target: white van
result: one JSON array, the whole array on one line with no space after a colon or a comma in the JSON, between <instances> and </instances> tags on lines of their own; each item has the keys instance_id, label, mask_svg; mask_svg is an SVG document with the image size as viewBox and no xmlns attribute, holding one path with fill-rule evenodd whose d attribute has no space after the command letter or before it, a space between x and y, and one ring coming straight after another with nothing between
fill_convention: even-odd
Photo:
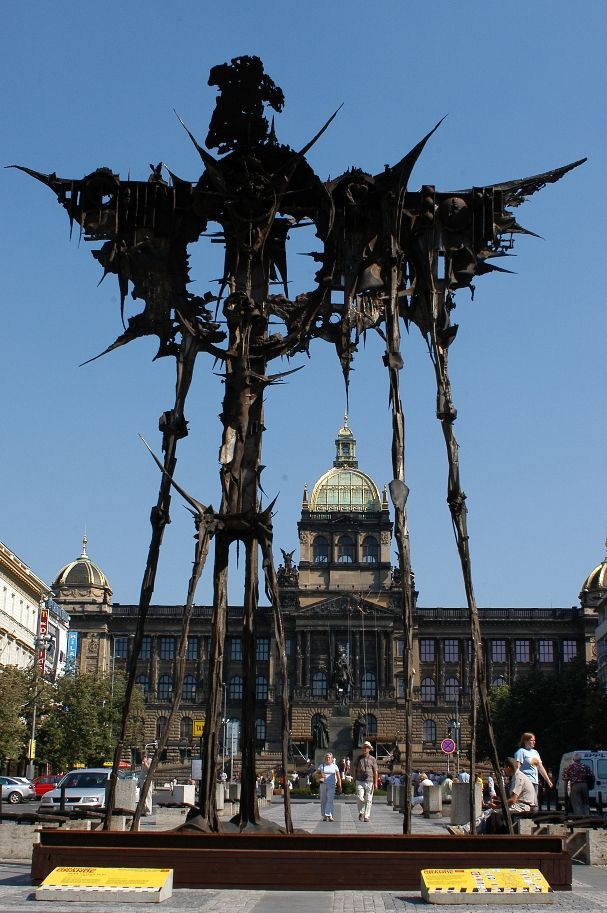
<instances>
[{"instance_id":1,"label":"white van","mask_svg":"<svg viewBox=\"0 0 607 913\"><path fill-rule=\"evenodd\" d=\"M593 788L589 790L590 805L596 805L600 794L600 800L603 806L607 807L607 751L603 750L595 751L580 749L563 754L560 763L557 784L557 794L559 807L564 805L566 793L566 785L563 779L563 771L574 759L574 755L579 754L581 762L591 769L595 778L595 783Z\"/></svg>"}]
</instances>

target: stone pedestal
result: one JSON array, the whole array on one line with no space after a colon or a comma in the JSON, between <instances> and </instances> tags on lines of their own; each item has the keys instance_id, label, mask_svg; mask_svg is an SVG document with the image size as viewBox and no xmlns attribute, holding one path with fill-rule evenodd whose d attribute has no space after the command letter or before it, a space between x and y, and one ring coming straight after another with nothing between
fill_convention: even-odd
<instances>
[{"instance_id":1,"label":"stone pedestal","mask_svg":"<svg viewBox=\"0 0 607 913\"><path fill-rule=\"evenodd\" d=\"M116 781L115 802L115 808L120 809L135 810L137 803L137 782L133 779L119 779ZM109 791L109 785L106 788L106 802Z\"/></svg>"},{"instance_id":2,"label":"stone pedestal","mask_svg":"<svg viewBox=\"0 0 607 913\"><path fill-rule=\"evenodd\" d=\"M393 805L393 792L394 784L389 781L386 787L386 801L388 805Z\"/></svg>"},{"instance_id":3,"label":"stone pedestal","mask_svg":"<svg viewBox=\"0 0 607 913\"><path fill-rule=\"evenodd\" d=\"M450 820L452 824L462 825L470 821L470 783L454 783L452 792L451 813ZM480 784L475 784L474 791L474 796L475 818L479 816L482 808L482 788Z\"/></svg>"},{"instance_id":4,"label":"stone pedestal","mask_svg":"<svg viewBox=\"0 0 607 913\"><path fill-rule=\"evenodd\" d=\"M180 804L186 804L195 805L195 786L192 784L176 784L173 789L173 802Z\"/></svg>"},{"instance_id":5,"label":"stone pedestal","mask_svg":"<svg viewBox=\"0 0 607 913\"><path fill-rule=\"evenodd\" d=\"M241 795L241 782L231 782L228 787L229 795L229 799L234 802L239 802Z\"/></svg>"},{"instance_id":6,"label":"stone pedestal","mask_svg":"<svg viewBox=\"0 0 607 913\"><path fill-rule=\"evenodd\" d=\"M438 818L442 817L442 795L440 786L423 786L423 816L428 819L433 818Z\"/></svg>"},{"instance_id":7,"label":"stone pedestal","mask_svg":"<svg viewBox=\"0 0 607 913\"><path fill-rule=\"evenodd\" d=\"M216 783L216 805L217 811L221 811L224 809L225 801L225 789L223 783Z\"/></svg>"}]
</instances>

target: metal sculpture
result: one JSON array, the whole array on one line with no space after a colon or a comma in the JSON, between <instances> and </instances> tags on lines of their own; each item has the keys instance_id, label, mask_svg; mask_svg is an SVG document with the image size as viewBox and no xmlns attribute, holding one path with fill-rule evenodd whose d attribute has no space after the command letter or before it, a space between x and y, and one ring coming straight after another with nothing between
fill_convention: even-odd
<instances>
[{"instance_id":1,"label":"metal sculpture","mask_svg":"<svg viewBox=\"0 0 607 913\"><path fill-rule=\"evenodd\" d=\"M474 691L489 722L480 633L470 569L465 500L460 484L447 356L458 327L450 322L456 290L472 287L473 278L501 268L489 261L507 256L515 234L526 233L510 211L531 194L562 177L583 160L529 178L453 192L440 192L428 184L416 193L407 188L412 169L436 127L395 165L374 176L354 167L333 181L321 182L304 157L336 115L299 152L279 143L264 114L264 104L280 112L285 98L256 57L240 57L212 69L209 82L220 89L204 149L187 130L205 168L198 182L187 182L159 164L152 167L148 182L124 181L104 167L76 181L22 169L50 187L88 240L104 242L94 254L105 272L118 275L122 316L128 292L144 306L102 355L145 334L159 337L158 357L175 356L177 368L175 404L160 419L163 455L159 496L151 515L152 535L141 589L137 637L129 669L129 701L165 527L169 519L170 487L175 481L177 442L187 435L185 404L198 354L207 354L223 366L225 390L221 415L220 504L217 511L182 492L194 513L198 543L184 622L185 637L196 586L213 537L215 541L211 672L204 741L199 826L217 830L214 782L226 622L229 555L234 542L243 542L246 555L243 622L244 694L242 713L242 787L240 811L233 823L240 829L260 826L255 794L255 633L260 551L266 591L273 608L282 682L282 752L285 771L289 744L288 685L285 648L272 546L272 503L262 509L260 487L265 389L282 381L286 373L268 374L272 359L307 352L313 339L324 339L334 346L344 376L347 398L350 366L361 336L373 329L384 339L392 424L393 501L405 632L405 772L411 771L412 695L412 588L406 505L404 417L400 393L400 324L416 324L426 341L436 374L437 415L443 427L449 462L448 497L469 606L474 654ZM219 291L198 296L189 292L188 245L206 236L212 225L211 240L225 245L225 261ZM320 248L309 254L318 265L314 287L294 297L289 296L287 242L292 229L313 224ZM288 793L285 789L285 828L292 830ZM124 725L116 748L115 767L124 746ZM411 822L409 806L402 827L409 833Z\"/></svg>"}]
</instances>

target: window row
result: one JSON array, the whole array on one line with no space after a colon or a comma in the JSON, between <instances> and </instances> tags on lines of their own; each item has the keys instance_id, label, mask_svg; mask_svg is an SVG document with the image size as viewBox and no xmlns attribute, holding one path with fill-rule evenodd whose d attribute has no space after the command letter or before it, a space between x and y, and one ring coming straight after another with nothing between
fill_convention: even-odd
<instances>
[{"instance_id":1,"label":"window row","mask_svg":"<svg viewBox=\"0 0 607 913\"><path fill-rule=\"evenodd\" d=\"M313 697L326 698L328 690L328 677L325 671L315 671L311 678L311 691ZM361 678L360 691L362 697L373 698L376 696L377 685L375 672L364 672Z\"/></svg>"},{"instance_id":2,"label":"window row","mask_svg":"<svg viewBox=\"0 0 607 913\"><path fill-rule=\"evenodd\" d=\"M157 701L167 701L172 700L174 687L173 676L164 674L158 677L157 696ZM193 703L197 701L197 681L194 675L185 675L182 689L181 700L187 703ZM241 701L243 696L243 678L239 676L233 676L228 683L227 699L231 701ZM268 679L263 676L257 676L255 684L255 696L257 701L267 700L269 694ZM148 700L150 692L150 676L140 673L135 682L142 687L145 699Z\"/></svg>"},{"instance_id":3,"label":"window row","mask_svg":"<svg viewBox=\"0 0 607 913\"><path fill-rule=\"evenodd\" d=\"M376 564L379 560L379 544L377 538L369 535L363 538L361 556L357 556L356 542L351 536L343 534L337 540L335 548L335 562L345 564L349 564L358 562ZM318 534L313 541L313 562L317 564L327 564L331 560L330 553L330 543L328 538Z\"/></svg>"},{"instance_id":4,"label":"window row","mask_svg":"<svg viewBox=\"0 0 607 913\"><path fill-rule=\"evenodd\" d=\"M211 639L208 635L200 637L189 637L187 643L186 659L192 661L197 660L203 656L210 657ZM160 660L175 660L178 638L174 636L159 636L156 638L157 644L157 653ZM128 636L113 638L113 658L128 660L129 650L129 642L132 642L132 637ZM270 657L270 637L258 637L256 641L256 660L261 661L268 661ZM242 660L243 656L242 647L242 637L230 637L230 659L235 660ZM139 656L140 660L149 660L152 655L152 636L144 636Z\"/></svg>"},{"instance_id":5,"label":"window row","mask_svg":"<svg viewBox=\"0 0 607 913\"><path fill-rule=\"evenodd\" d=\"M235 718L226 720L221 726L220 747L221 753L225 756L240 753L241 729L241 723L239 719ZM190 743L193 739L193 720L189 717L182 717L180 724L180 741ZM255 722L255 737L258 743L265 743L267 727L265 719L257 718ZM160 715L156 721L156 738L160 739L166 729L168 718Z\"/></svg>"},{"instance_id":6,"label":"window row","mask_svg":"<svg viewBox=\"0 0 607 913\"><path fill-rule=\"evenodd\" d=\"M497 639L486 642L487 654L491 661L497 663L506 663L508 658L508 641L504 639ZM513 658L518 663L531 663L531 650L532 642L528 640L513 640ZM435 662L436 658L437 641L433 638L420 638L419 645L420 662ZM460 656L461 641L456 639L444 639L442 643L443 657L444 662L459 662ZM537 658L540 663L553 663L555 658L555 642L551 640L538 640L537 645ZM577 656L577 640L563 640L561 644L562 660L567 663ZM397 656L403 656L404 640L397 640ZM468 662L471 658L471 640L464 641Z\"/></svg>"}]
</instances>

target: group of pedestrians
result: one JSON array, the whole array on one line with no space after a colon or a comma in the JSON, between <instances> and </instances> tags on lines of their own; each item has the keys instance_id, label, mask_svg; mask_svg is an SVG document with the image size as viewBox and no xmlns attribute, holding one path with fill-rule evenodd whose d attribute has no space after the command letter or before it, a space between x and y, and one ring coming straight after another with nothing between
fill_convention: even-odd
<instances>
[{"instance_id":1,"label":"group of pedestrians","mask_svg":"<svg viewBox=\"0 0 607 913\"><path fill-rule=\"evenodd\" d=\"M536 748L536 735L531 732L524 732L521 736L518 748L512 757L506 758L503 768L504 783L507 791L507 801L510 812L529 813L538 808L538 794L541 775L548 788L553 788L552 779L544 767L539 753ZM474 823L476 831L481 833L498 831L503 823L501 798L494 792L492 796L484 796L483 810ZM461 835L471 832L471 823L469 822L461 826L448 826L448 831L453 835Z\"/></svg>"},{"instance_id":2,"label":"group of pedestrians","mask_svg":"<svg viewBox=\"0 0 607 913\"><path fill-rule=\"evenodd\" d=\"M374 790L380 786L380 780L376 758L371 754L372 744L366 740L361 747L361 753L356 764L354 776L359 821L368 822L370 818ZM320 784L320 794L321 816L323 821L333 821L334 801L336 792L342 791L342 775L332 753L328 751L318 768L317 773Z\"/></svg>"}]
</instances>

